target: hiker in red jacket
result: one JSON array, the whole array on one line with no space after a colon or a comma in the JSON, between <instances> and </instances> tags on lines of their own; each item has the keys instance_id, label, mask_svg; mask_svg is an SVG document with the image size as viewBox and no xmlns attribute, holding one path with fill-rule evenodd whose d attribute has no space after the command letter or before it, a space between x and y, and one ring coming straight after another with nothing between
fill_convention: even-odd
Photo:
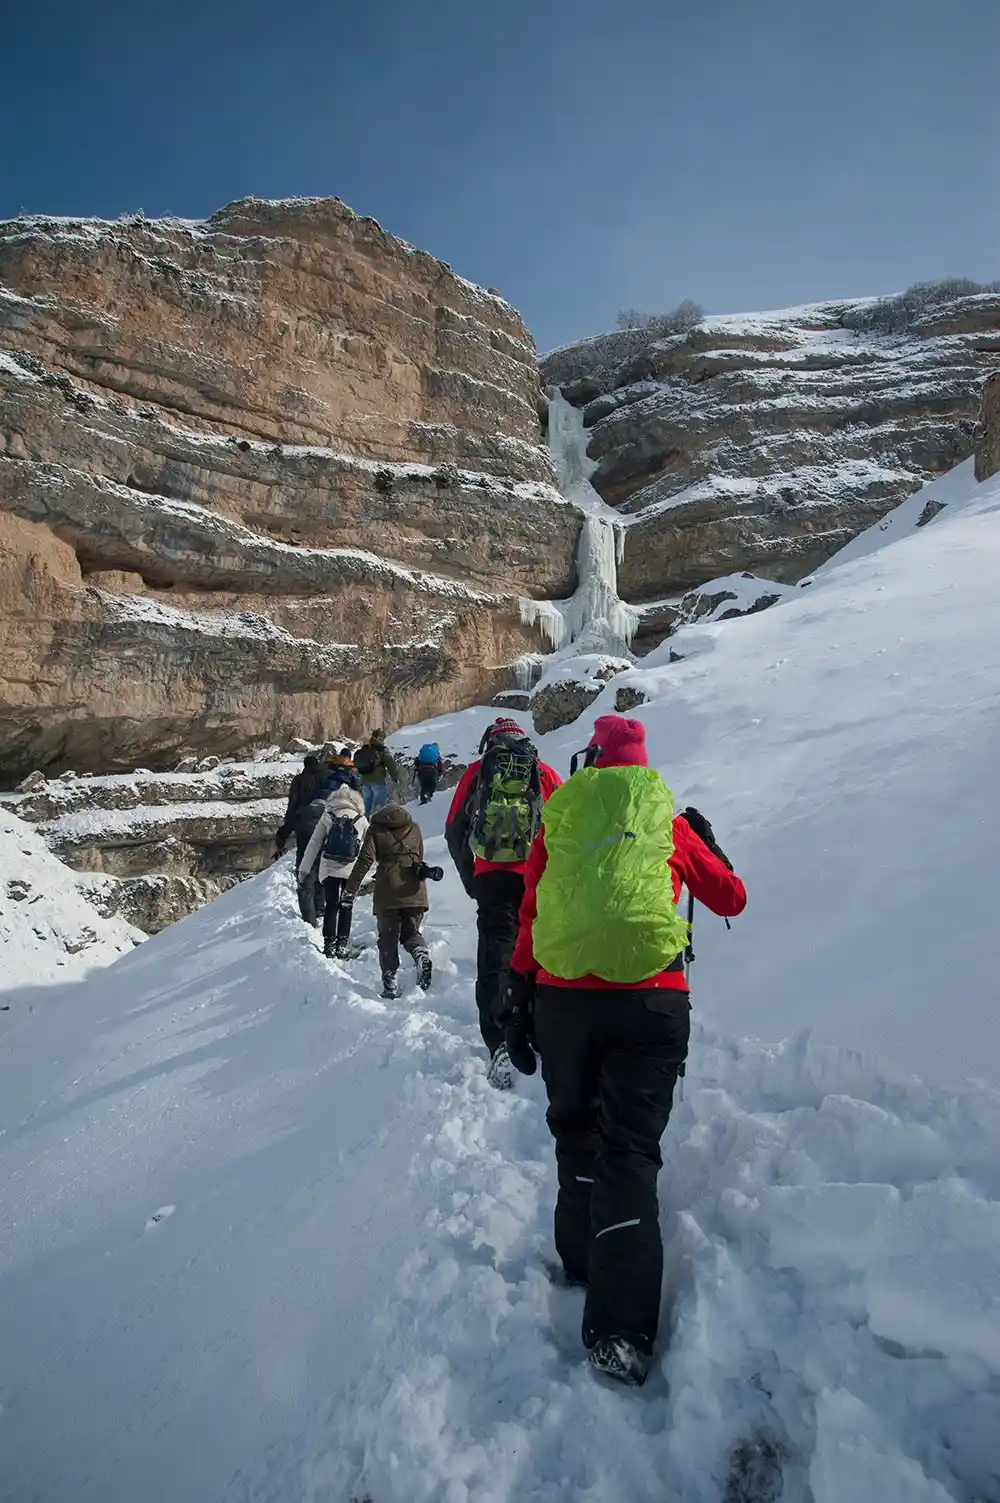
<instances>
[{"instance_id":1,"label":"hiker in red jacket","mask_svg":"<svg viewBox=\"0 0 1000 1503\"><path fill-rule=\"evenodd\" d=\"M582 1336L593 1367L624 1382L644 1382L657 1332L663 1276L656 1182L661 1162L660 1141L671 1111L674 1086L687 1055L690 1008L684 961L689 935L678 905L682 886L718 916L736 916L744 909L747 892L716 842L708 821L693 808L675 816L672 797L658 773L648 767L643 723L608 714L597 719L585 767L549 800L525 870L525 889L506 1002L506 1042L515 1066L532 1074L538 1049L549 1102L547 1121L555 1141L559 1183L554 1238L567 1282L587 1287Z\"/></svg>"},{"instance_id":2,"label":"hiker in red jacket","mask_svg":"<svg viewBox=\"0 0 1000 1503\"><path fill-rule=\"evenodd\" d=\"M490 1055L489 1080L501 1090L513 1085L513 1075L498 1017L502 1009L524 887L524 864L538 829L543 803L562 782L556 773L538 759L537 750L514 720L500 717L485 732L479 748L481 756L468 767L456 789L446 821L446 841L466 891L476 901L478 936L476 998L482 1035Z\"/></svg>"}]
</instances>

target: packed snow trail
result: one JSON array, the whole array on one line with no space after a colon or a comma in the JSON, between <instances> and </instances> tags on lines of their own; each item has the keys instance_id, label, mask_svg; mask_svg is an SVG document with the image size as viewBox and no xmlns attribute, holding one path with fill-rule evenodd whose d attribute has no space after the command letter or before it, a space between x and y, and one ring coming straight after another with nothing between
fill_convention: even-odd
<instances>
[{"instance_id":1,"label":"packed snow trail","mask_svg":"<svg viewBox=\"0 0 1000 1503\"><path fill-rule=\"evenodd\" d=\"M890 1082L865 1058L796 1040L776 1050L730 1043L696 1027L686 1096L668 1130L663 1199L668 1255L664 1356L642 1396L609 1391L589 1377L579 1344L580 1296L552 1288L545 1273L555 1181L538 1077L503 1095L487 1087L474 1019L471 910L452 875L438 888L428 929L439 974L433 992L380 1003L373 953L346 969L325 963L296 913L288 863L233 891L102 974L26 1013L19 992L2 1062L0 1169L7 1187L0 1282L0 1435L9 1503L176 1503L176 1499L402 1503L564 1503L565 1498L716 1503L743 1471L782 1473L785 1503L834 1503L874 1496L966 1502L999 1496L994 1439L1000 1425L1000 1311L1000 1102L985 1093ZM440 859L444 799L422 811L430 860ZM371 940L371 918L362 910L357 937Z\"/></svg>"}]
</instances>

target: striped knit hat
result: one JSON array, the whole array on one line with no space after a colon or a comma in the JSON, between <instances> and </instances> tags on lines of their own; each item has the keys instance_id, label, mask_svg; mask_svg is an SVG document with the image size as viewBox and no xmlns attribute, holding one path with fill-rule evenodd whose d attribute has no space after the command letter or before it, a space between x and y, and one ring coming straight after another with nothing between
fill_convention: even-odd
<instances>
[{"instance_id":1,"label":"striped knit hat","mask_svg":"<svg viewBox=\"0 0 1000 1503\"><path fill-rule=\"evenodd\" d=\"M523 737L525 734L522 728L512 719L508 717L499 717L488 730L487 734L491 737L497 735L509 735Z\"/></svg>"}]
</instances>

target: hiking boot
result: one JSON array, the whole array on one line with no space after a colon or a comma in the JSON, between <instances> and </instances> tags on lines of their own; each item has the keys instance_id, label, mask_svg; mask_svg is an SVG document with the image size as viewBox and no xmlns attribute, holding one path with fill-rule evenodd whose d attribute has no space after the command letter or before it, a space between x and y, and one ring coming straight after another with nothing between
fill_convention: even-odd
<instances>
[{"instance_id":1,"label":"hiking boot","mask_svg":"<svg viewBox=\"0 0 1000 1503\"><path fill-rule=\"evenodd\" d=\"M425 949L414 952L414 959L417 971L417 980L419 988L426 992L431 984L433 967L429 954Z\"/></svg>"},{"instance_id":2,"label":"hiking boot","mask_svg":"<svg viewBox=\"0 0 1000 1503\"><path fill-rule=\"evenodd\" d=\"M382 991L381 996L385 999L396 999L401 995L396 973L394 972L382 971Z\"/></svg>"},{"instance_id":3,"label":"hiking boot","mask_svg":"<svg viewBox=\"0 0 1000 1503\"><path fill-rule=\"evenodd\" d=\"M651 1358L643 1354L630 1341L620 1337L601 1337L596 1340L588 1352L588 1361L595 1370L603 1375L630 1386L642 1386L647 1378Z\"/></svg>"},{"instance_id":4,"label":"hiking boot","mask_svg":"<svg viewBox=\"0 0 1000 1503\"><path fill-rule=\"evenodd\" d=\"M334 947L334 953L335 957L341 960L345 960L351 958L351 953L349 941L345 940L338 940Z\"/></svg>"},{"instance_id":5,"label":"hiking boot","mask_svg":"<svg viewBox=\"0 0 1000 1503\"><path fill-rule=\"evenodd\" d=\"M500 1045L493 1052L487 1074L487 1080L491 1085L500 1090L511 1089L514 1083L514 1073L505 1043Z\"/></svg>"},{"instance_id":6,"label":"hiking boot","mask_svg":"<svg viewBox=\"0 0 1000 1503\"><path fill-rule=\"evenodd\" d=\"M328 938L324 940L323 951L325 958L334 958L338 952L333 939Z\"/></svg>"}]
</instances>

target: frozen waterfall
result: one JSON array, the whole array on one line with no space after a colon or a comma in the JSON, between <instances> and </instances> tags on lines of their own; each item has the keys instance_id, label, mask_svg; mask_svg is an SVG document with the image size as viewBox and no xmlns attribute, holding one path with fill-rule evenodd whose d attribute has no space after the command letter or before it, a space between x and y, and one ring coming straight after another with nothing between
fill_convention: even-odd
<instances>
[{"instance_id":1,"label":"frozen waterfall","mask_svg":"<svg viewBox=\"0 0 1000 1503\"><path fill-rule=\"evenodd\" d=\"M627 655L638 624L638 613L621 601L617 591L617 569L623 555L624 529L616 512L603 501L589 480L597 464L587 456L587 435L581 410L574 408L555 387L549 390L549 444L559 486L566 499L584 513L577 553L578 588L568 601L521 600L521 618L526 625L537 626L557 653L573 645L577 652L606 653L621 657Z\"/></svg>"}]
</instances>

